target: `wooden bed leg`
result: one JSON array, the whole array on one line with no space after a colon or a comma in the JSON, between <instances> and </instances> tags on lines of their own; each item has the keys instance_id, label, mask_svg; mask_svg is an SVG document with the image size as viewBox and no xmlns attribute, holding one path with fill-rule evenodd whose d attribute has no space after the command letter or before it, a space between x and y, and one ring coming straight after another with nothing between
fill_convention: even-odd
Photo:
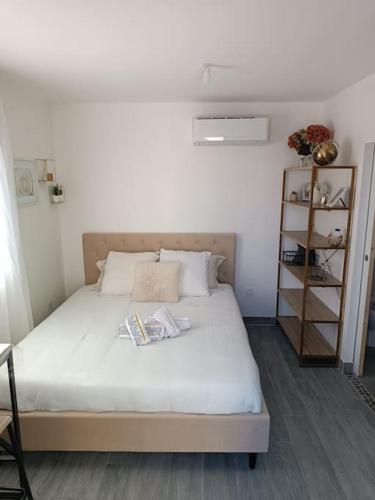
<instances>
[{"instance_id":1,"label":"wooden bed leg","mask_svg":"<svg viewBox=\"0 0 375 500\"><path fill-rule=\"evenodd\" d=\"M257 453L249 453L249 468L251 469L255 469L256 465Z\"/></svg>"}]
</instances>

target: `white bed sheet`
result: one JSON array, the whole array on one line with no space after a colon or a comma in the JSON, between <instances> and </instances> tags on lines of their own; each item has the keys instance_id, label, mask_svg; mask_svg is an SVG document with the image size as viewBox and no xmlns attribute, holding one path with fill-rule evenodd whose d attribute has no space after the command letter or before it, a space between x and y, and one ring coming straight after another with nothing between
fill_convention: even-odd
<instances>
[{"instance_id":1,"label":"white bed sheet","mask_svg":"<svg viewBox=\"0 0 375 500\"><path fill-rule=\"evenodd\" d=\"M134 302L128 297L114 297L102 296L86 287L81 288L16 346L13 350L19 411L43 410L101 411L178 412L208 414L228 414L248 412L260 412L262 399L258 369L249 345L246 332L232 288L228 284L211 291L210 297L183 297L178 304L167 304L174 316L190 316L192 328L178 337L164 340L137 348L131 341L117 336L118 326L130 311L137 311L144 317L152 314L159 304ZM0 408L9 408L8 385L5 366L0 372Z\"/></svg>"}]
</instances>

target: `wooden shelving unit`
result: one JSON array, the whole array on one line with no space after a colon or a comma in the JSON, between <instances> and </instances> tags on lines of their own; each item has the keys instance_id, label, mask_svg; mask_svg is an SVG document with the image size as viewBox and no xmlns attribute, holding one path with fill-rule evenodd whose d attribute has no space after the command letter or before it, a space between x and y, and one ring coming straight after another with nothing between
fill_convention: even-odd
<instances>
[{"instance_id":1,"label":"wooden shelving unit","mask_svg":"<svg viewBox=\"0 0 375 500\"><path fill-rule=\"evenodd\" d=\"M356 168L352 166L334 166L322 167L315 166L307 168L293 167L284 169L283 177L280 227L277 308L277 321L299 356L300 366L336 366L338 362L341 342L346 286L346 280L350 243L351 224L353 208ZM287 176L294 172L309 172L311 186L315 185L320 170L343 170L351 170L350 181L350 197L348 206L342 207L330 207L313 204L313 189L310 190L310 201L287 201L285 192ZM327 237L314 231L315 214L319 211L330 212L339 211L346 212L346 239L341 247L334 248L329 245ZM344 253L342 275L340 279L330 274L325 275L325 279L313 279L310 272L309 257L310 250L337 250ZM305 209L308 218L307 225L307 231L284 229L285 208L289 206ZM302 266L282 261L283 246L287 241L297 243L305 249L305 261ZM335 288L339 290L340 303L338 315L332 311L310 288ZM332 346L323 336L318 329L321 324L337 325L336 345ZM281 269L285 269L300 282L301 288L289 288L281 287ZM286 302L294 312L295 316L284 316L280 314L280 299Z\"/></svg>"}]
</instances>

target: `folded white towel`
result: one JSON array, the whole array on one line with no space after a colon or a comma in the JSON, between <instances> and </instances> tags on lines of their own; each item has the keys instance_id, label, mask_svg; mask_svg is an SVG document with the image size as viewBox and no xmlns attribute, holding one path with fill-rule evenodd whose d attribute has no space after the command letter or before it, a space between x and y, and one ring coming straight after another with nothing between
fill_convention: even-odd
<instances>
[{"instance_id":1,"label":"folded white towel","mask_svg":"<svg viewBox=\"0 0 375 500\"><path fill-rule=\"evenodd\" d=\"M190 318L186 317L173 317L173 319L176 324L181 331L185 331L190 329ZM148 317L144 320L144 324L147 330L151 329L151 328L155 329L159 329L163 326L161 322L156 320L153 315L152 317Z\"/></svg>"},{"instance_id":2,"label":"folded white towel","mask_svg":"<svg viewBox=\"0 0 375 500\"><path fill-rule=\"evenodd\" d=\"M145 319L143 323L144 328L151 340L160 340L168 336L166 327L165 323L155 319L156 317L152 316ZM172 319L180 331L185 331L190 329L190 318L186 317L177 317ZM118 333L119 337L124 338L131 338L126 322L119 325Z\"/></svg>"},{"instance_id":3,"label":"folded white towel","mask_svg":"<svg viewBox=\"0 0 375 500\"><path fill-rule=\"evenodd\" d=\"M168 308L164 306L155 311L153 315L154 318L163 325L164 329L164 337L175 337L180 335L181 331L174 320Z\"/></svg>"},{"instance_id":4,"label":"folded white towel","mask_svg":"<svg viewBox=\"0 0 375 500\"><path fill-rule=\"evenodd\" d=\"M145 345L151 342L151 340L148 334L145 329L145 328L141 319L137 313L133 313L128 316L125 321L127 329L133 341L136 346L140 346Z\"/></svg>"}]
</instances>

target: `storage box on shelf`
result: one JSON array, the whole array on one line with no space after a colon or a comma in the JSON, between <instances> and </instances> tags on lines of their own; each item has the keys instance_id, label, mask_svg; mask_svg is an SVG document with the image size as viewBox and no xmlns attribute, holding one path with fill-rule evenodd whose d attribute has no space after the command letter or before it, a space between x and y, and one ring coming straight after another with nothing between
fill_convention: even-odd
<instances>
[{"instance_id":1,"label":"storage box on shelf","mask_svg":"<svg viewBox=\"0 0 375 500\"><path fill-rule=\"evenodd\" d=\"M283 178L279 245L279 251L277 309L277 319L279 324L299 356L300 366L336 366L338 362L341 343L346 285L346 280L350 243L350 237L354 197L356 166L334 166L322 167L314 166L302 169L294 167L284 169ZM286 177L294 172L308 172L310 184L313 188L317 181L319 171L325 170L338 171L343 169L350 171L350 198L347 206L328 207L313 202L313 189L310 189L310 201L286 201ZM325 211L328 217L330 212L341 211L346 211L346 239L340 247L331 247L327 237L314 231L315 214L319 211ZM310 251L335 250L343 253L342 274L340 279L332 275L327 268L319 270L312 266L310 260ZM307 231L284 229L285 211L288 206L305 209L307 217ZM309 288L335 288L339 289L340 302L338 315L332 310ZM297 252L283 250L284 239L292 240L305 249L304 262L301 266L294 263L293 254ZM337 330L336 339L336 345L332 346L319 331L319 324L327 324L336 325ZM281 269L286 269L292 276L300 282L302 288L286 288L281 286ZM294 312L295 316L280 315L280 299L286 302Z\"/></svg>"}]
</instances>

